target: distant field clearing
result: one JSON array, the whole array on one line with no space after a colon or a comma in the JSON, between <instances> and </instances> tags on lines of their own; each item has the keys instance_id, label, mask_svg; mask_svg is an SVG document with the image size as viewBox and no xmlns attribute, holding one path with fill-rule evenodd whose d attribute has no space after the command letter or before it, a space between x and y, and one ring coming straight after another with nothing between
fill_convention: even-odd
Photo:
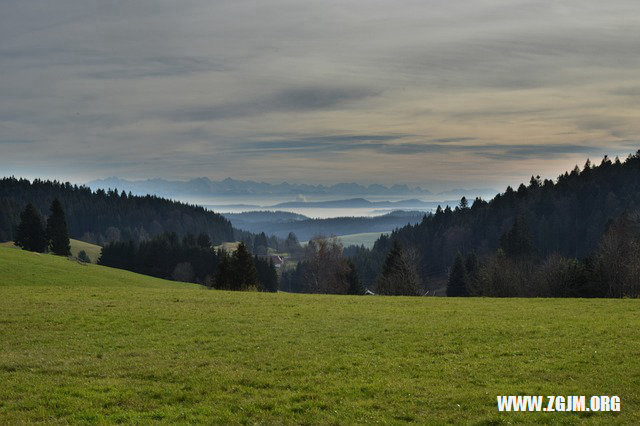
<instances>
[{"instance_id":1,"label":"distant field clearing","mask_svg":"<svg viewBox=\"0 0 640 426\"><path fill-rule=\"evenodd\" d=\"M363 245L367 248L373 247L374 243L379 239L381 235L390 233L390 230L385 232L362 233L346 235L337 237L342 241L342 243L345 247L353 245Z\"/></svg>"},{"instance_id":2,"label":"distant field clearing","mask_svg":"<svg viewBox=\"0 0 640 426\"><path fill-rule=\"evenodd\" d=\"M342 243L346 247L353 245L357 245L358 246L363 245L367 248L373 247L374 243L379 239L381 235L386 235L391 233L391 231L384 231L380 232L361 233L338 236L337 237ZM300 243L305 246L309 241L305 241Z\"/></svg>"}]
</instances>

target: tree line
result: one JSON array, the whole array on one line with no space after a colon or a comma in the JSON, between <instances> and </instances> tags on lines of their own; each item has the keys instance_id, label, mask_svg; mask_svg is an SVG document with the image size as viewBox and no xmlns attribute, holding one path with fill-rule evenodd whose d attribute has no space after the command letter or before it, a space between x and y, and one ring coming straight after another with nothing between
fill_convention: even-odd
<instances>
[{"instance_id":1,"label":"tree line","mask_svg":"<svg viewBox=\"0 0 640 426\"><path fill-rule=\"evenodd\" d=\"M252 255L242 241L233 253L229 253L222 249L216 250L212 247L212 242L205 232L196 237L192 234L187 234L181 239L174 233L166 233L141 241L114 241L103 248L98 264L131 271L152 276L179 281L199 283L213 288L229 290L256 290L273 292L278 290L279 283L276 269L272 260ZM40 253L47 252L63 256L71 256L70 242L65 212L59 200L54 199L50 207L50 213L45 222L33 204L29 203L20 214L20 220L16 232L15 244L23 249ZM82 261L89 261L87 255L80 252L78 258Z\"/></svg>"},{"instance_id":2,"label":"tree line","mask_svg":"<svg viewBox=\"0 0 640 426\"><path fill-rule=\"evenodd\" d=\"M488 202L478 198L470 203L464 197L455 208L445 207L425 216L419 224L406 226L378 239L371 250L361 247L343 248L336 238L315 238L302 248L293 233L284 241L261 234L241 233L242 243L233 254L213 249L208 232L201 232L197 238L191 233L163 232L151 237L125 240L121 238L106 245L101 260L102 264L160 277L195 282L222 289L305 292L311 293L362 294L370 290L378 294L395 295L424 295L444 286L449 296L471 296L638 297L640 289L640 218L640 150L623 161L606 157L595 167L588 160L582 170L578 167L554 181L532 177L528 186L521 184L516 191L509 187ZM295 267L283 272L279 284L273 263L266 256L270 246L293 253L299 261ZM114 192L102 194L88 192L93 196L132 200L129 196ZM195 208L177 203L182 208Z\"/></svg>"},{"instance_id":3,"label":"tree line","mask_svg":"<svg viewBox=\"0 0 640 426\"><path fill-rule=\"evenodd\" d=\"M355 267L351 261L343 255L343 246L336 237L329 238L318 236L307 243L301 258L294 269L282 272L281 287L282 291L301 293L350 294L364 294L364 288L359 278Z\"/></svg>"},{"instance_id":4,"label":"tree line","mask_svg":"<svg viewBox=\"0 0 640 426\"><path fill-rule=\"evenodd\" d=\"M233 253L229 253L222 248L217 250L213 247L208 235L202 232L197 238L192 233L180 238L174 233L165 233L144 241L136 242L131 240L126 242L118 241L107 244L102 251L99 264L165 279L202 284L211 288L230 290L252 290L273 292L278 290L278 278L275 266L271 259L252 255L245 244L241 242Z\"/></svg>"},{"instance_id":5,"label":"tree line","mask_svg":"<svg viewBox=\"0 0 640 426\"><path fill-rule=\"evenodd\" d=\"M532 242L526 223L523 218L518 218L510 231L504 234L497 251L480 259L473 253L466 255L458 254L449 273L447 291L447 296L530 297L640 297L640 215L637 211L624 214L615 220L610 222L595 251L583 259L567 257L557 253L542 256Z\"/></svg>"},{"instance_id":6,"label":"tree line","mask_svg":"<svg viewBox=\"0 0 640 426\"><path fill-rule=\"evenodd\" d=\"M0 178L0 241L9 241L14 240L21 212L29 202L40 215L46 212L54 199L58 200L65 211L70 237L91 243L102 245L115 241L141 241L171 231L181 238L189 233L197 235L204 232L216 243L235 240L235 232L230 222L220 215L200 207L149 195L145 196L136 196L112 189L92 191L89 187L60 182L36 179L32 181L10 177Z\"/></svg>"},{"instance_id":7,"label":"tree line","mask_svg":"<svg viewBox=\"0 0 640 426\"><path fill-rule=\"evenodd\" d=\"M67 224L64 211L59 201L54 199L50 207L50 213L45 222L33 205L30 202L20 214L20 221L16 231L15 244L25 250L42 253L47 252L62 256L71 256L71 251Z\"/></svg>"},{"instance_id":8,"label":"tree line","mask_svg":"<svg viewBox=\"0 0 640 426\"><path fill-rule=\"evenodd\" d=\"M543 264L550 268L550 262L562 263L562 268L571 269L570 264L590 271L589 284L580 292L567 293L584 295L621 294L615 291L602 292L602 288L617 287L601 277L612 275L601 270L606 264L603 250L605 238L613 239L611 224L640 209L640 150L623 161L616 158L612 160L605 156L598 166L588 160L582 169L576 166L572 171L560 175L556 181L532 177L528 185L521 184L516 191L510 187L489 201L477 198L472 203L463 198L457 207L438 207L435 213L426 215L419 224L406 226L380 238L370 250L360 246L346 250L367 289L376 289L387 264L385 260L395 244L412 254L421 292L447 286L452 274L456 277L464 264L466 275L481 277L471 281L497 284L499 274ZM519 251L528 253L525 257L533 262L515 265ZM632 249L626 261L636 264L639 260ZM539 294L531 291L507 291L506 294ZM494 265L494 279L488 279L488 265ZM619 244L623 247L635 247L633 241ZM531 282L530 277L519 274L519 280ZM497 294L497 290L489 292L486 287L479 294ZM593 269L595 259L599 259L600 269ZM544 294L561 294L557 289ZM585 290L590 286L597 286L598 290ZM503 277L505 282L514 282L511 278ZM521 240L524 232L528 241ZM529 250L534 247L535 255Z\"/></svg>"}]
</instances>

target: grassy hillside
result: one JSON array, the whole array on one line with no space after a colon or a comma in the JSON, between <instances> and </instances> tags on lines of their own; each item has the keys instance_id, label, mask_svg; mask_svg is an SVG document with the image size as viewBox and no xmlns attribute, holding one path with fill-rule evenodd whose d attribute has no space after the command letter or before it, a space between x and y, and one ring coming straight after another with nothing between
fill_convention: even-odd
<instances>
[{"instance_id":1,"label":"grassy hillside","mask_svg":"<svg viewBox=\"0 0 640 426\"><path fill-rule=\"evenodd\" d=\"M70 243L72 256L77 258L78 255L81 250L85 251L89 257L92 263L97 263L98 258L99 259L102 248L101 246L74 239L70 239ZM4 242L0 244L1 247L6 247L17 248L13 242Z\"/></svg>"},{"instance_id":2,"label":"grassy hillside","mask_svg":"<svg viewBox=\"0 0 640 426\"><path fill-rule=\"evenodd\" d=\"M223 249L228 252L234 252L237 248L240 243L241 242L225 242L213 248L217 249L215 250Z\"/></svg>"},{"instance_id":3,"label":"grassy hillside","mask_svg":"<svg viewBox=\"0 0 640 426\"><path fill-rule=\"evenodd\" d=\"M368 297L212 292L195 285L175 283L93 265L84 265L62 258L0 247L0 423L43 422L260 422L271 423L438 422L603 422L640 423L640 334L640 300L470 299ZM495 396L510 394L557 395L619 395L623 401L621 413L497 413Z\"/></svg>"},{"instance_id":4,"label":"grassy hillside","mask_svg":"<svg viewBox=\"0 0 640 426\"><path fill-rule=\"evenodd\" d=\"M374 244L383 234L386 235L390 234L391 231L387 231L383 232L375 232L352 234L344 235L335 237L340 240L344 247L352 246L353 245L358 246L363 245L367 248L371 248ZM302 241L300 244L304 246L308 244L308 241Z\"/></svg>"},{"instance_id":5,"label":"grassy hillside","mask_svg":"<svg viewBox=\"0 0 640 426\"><path fill-rule=\"evenodd\" d=\"M99 259L102 247L97 245L85 242L78 240L70 239L70 244L71 248L72 256L77 257L79 252L83 249L85 251L91 260L92 263L97 263L98 258Z\"/></svg>"},{"instance_id":6,"label":"grassy hillside","mask_svg":"<svg viewBox=\"0 0 640 426\"><path fill-rule=\"evenodd\" d=\"M359 246L363 245L367 248L371 248L374 244L377 239L379 239L382 234L389 234L390 230L385 232L377 232L363 233L344 235L338 237L344 246L347 247L353 245Z\"/></svg>"}]
</instances>

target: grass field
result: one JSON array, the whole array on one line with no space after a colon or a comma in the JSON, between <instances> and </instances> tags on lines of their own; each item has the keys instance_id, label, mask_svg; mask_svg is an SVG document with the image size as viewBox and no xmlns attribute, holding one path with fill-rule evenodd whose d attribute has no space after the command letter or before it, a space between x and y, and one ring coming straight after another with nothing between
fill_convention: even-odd
<instances>
[{"instance_id":1,"label":"grass field","mask_svg":"<svg viewBox=\"0 0 640 426\"><path fill-rule=\"evenodd\" d=\"M373 247L374 243L379 239L382 234L388 234L391 232L373 232L369 233L361 233L338 236L337 237L342 243L344 247L354 245L358 246L363 245L367 248ZM305 246L308 242L308 241L304 241L299 244Z\"/></svg>"},{"instance_id":2,"label":"grass field","mask_svg":"<svg viewBox=\"0 0 640 426\"><path fill-rule=\"evenodd\" d=\"M222 249L230 253L235 251L240 243L241 242L224 242L221 244L213 247L217 250Z\"/></svg>"},{"instance_id":3,"label":"grass field","mask_svg":"<svg viewBox=\"0 0 640 426\"><path fill-rule=\"evenodd\" d=\"M71 248L72 256L77 257L79 252L83 250L87 253L92 263L97 263L101 253L102 247L97 245L92 244L78 240L70 239L70 244Z\"/></svg>"},{"instance_id":4,"label":"grass field","mask_svg":"<svg viewBox=\"0 0 640 426\"><path fill-rule=\"evenodd\" d=\"M70 239L71 253L73 257L77 257L79 252L84 249L90 259L92 263L96 263L100 256L102 248L101 246L81 241L80 240ZM12 242L4 242L0 243L0 247L19 248Z\"/></svg>"},{"instance_id":5,"label":"grass field","mask_svg":"<svg viewBox=\"0 0 640 426\"><path fill-rule=\"evenodd\" d=\"M380 238L381 234L388 234L391 232L374 232L370 233L362 233L339 236L339 238L344 246L347 247L352 245L356 245L358 246L363 245L367 248L373 247L374 243Z\"/></svg>"},{"instance_id":6,"label":"grass field","mask_svg":"<svg viewBox=\"0 0 640 426\"><path fill-rule=\"evenodd\" d=\"M0 247L0 424L31 422L75 422L330 423L476 422L481 423L535 422L640 423L640 300L467 299L299 295L209 291L195 285L170 282L94 265L84 265L62 258ZM495 396L511 394L554 395L620 395L621 413L497 413Z\"/></svg>"}]
</instances>

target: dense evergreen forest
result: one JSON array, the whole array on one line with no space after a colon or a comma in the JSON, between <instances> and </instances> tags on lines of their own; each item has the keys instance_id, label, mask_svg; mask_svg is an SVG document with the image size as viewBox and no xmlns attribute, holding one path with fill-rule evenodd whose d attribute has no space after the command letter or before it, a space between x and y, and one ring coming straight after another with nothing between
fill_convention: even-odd
<instances>
[{"instance_id":1,"label":"dense evergreen forest","mask_svg":"<svg viewBox=\"0 0 640 426\"><path fill-rule=\"evenodd\" d=\"M206 234L200 234L197 238L190 233L181 239L174 233L165 233L140 242L128 241L109 242L103 249L99 264L162 278L202 284L213 288L229 290L245 290L278 291L278 279L276 269L271 259L252 256L245 244L241 242L236 250L230 254L223 250L212 249L211 242Z\"/></svg>"},{"instance_id":2,"label":"dense evergreen forest","mask_svg":"<svg viewBox=\"0 0 640 426\"><path fill-rule=\"evenodd\" d=\"M438 208L435 214L425 216L421 223L404 227L393 232L390 236L379 239L371 250L360 248L353 248L347 251L360 274L362 281L370 288L375 288L375 282L382 272L385 259L395 241L407 250L414 252L417 259L416 266L423 285L428 289L442 286L458 253L464 256L472 253L480 257L492 254L500 247L502 237L512 229L518 217L525 225L537 258L545 259L554 254L568 258L584 258L597 251L609 226L625 213L640 210L640 150L623 162L605 157L599 165L592 165L588 159L582 170L577 165L574 170L560 175L556 182L547 179L543 181L538 177L532 177L528 185L521 184L516 190L510 187L489 202L477 198L470 204L464 197L456 208Z\"/></svg>"},{"instance_id":3,"label":"dense evergreen forest","mask_svg":"<svg viewBox=\"0 0 640 426\"><path fill-rule=\"evenodd\" d=\"M197 235L201 233L207 234L213 242L234 241L234 230L230 222L220 215L198 206L190 205L153 196L135 196L114 190L98 190L94 192L87 187L52 181L18 179L11 177L0 179L0 241L8 241L14 239L21 211L30 202L41 215L46 216L53 200L58 199L65 212L70 237L93 243L102 245L115 241L132 241L137 242L168 232L175 233L180 239L190 233Z\"/></svg>"}]
</instances>

